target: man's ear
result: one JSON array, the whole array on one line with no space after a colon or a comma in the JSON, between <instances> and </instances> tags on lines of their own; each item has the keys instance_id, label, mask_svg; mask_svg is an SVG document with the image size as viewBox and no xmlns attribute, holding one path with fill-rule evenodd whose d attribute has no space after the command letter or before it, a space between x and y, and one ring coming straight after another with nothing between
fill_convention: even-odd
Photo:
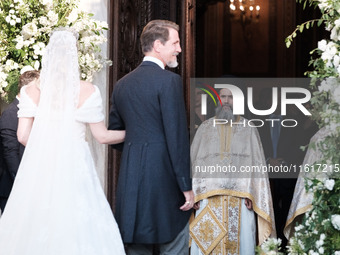
<instances>
[{"instance_id":1,"label":"man's ear","mask_svg":"<svg viewBox=\"0 0 340 255\"><path fill-rule=\"evenodd\" d=\"M155 40L153 44L154 51L155 50L158 54L160 52L163 45L160 40Z\"/></svg>"}]
</instances>

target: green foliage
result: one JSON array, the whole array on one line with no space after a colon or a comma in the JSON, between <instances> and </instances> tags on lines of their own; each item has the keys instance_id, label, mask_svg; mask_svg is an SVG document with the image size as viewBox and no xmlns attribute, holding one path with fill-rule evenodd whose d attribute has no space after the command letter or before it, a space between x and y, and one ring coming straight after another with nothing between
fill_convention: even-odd
<instances>
[{"instance_id":1,"label":"green foliage","mask_svg":"<svg viewBox=\"0 0 340 255\"><path fill-rule=\"evenodd\" d=\"M304 8L308 5L320 9L321 13L321 18L305 22L297 27L286 39L286 44L288 48L291 44L293 39L298 31L302 33L305 29L312 27L316 21L318 26L325 24L326 29L331 32L329 40L324 39L320 41L317 48L311 52L312 58L309 64L314 69L305 73L312 78L311 88L314 92L311 101L313 108L313 118L318 121L320 127L326 127L328 135L322 141L317 144L309 144L310 149L316 149L321 151L322 156L311 169L324 165L333 169L333 173L323 177L306 179L306 189L312 191L314 198L312 204L312 209L306 215L301 225L296 227L294 237L290 239L289 254L293 255L306 254L333 254L340 255L340 172L339 168L340 160L340 62L340 0L298 0L298 2L304 4Z\"/></svg>"},{"instance_id":2,"label":"green foliage","mask_svg":"<svg viewBox=\"0 0 340 255\"><path fill-rule=\"evenodd\" d=\"M101 55L101 50L100 45L107 41L103 33L108 27L107 23L98 21L92 18L93 14L82 11L78 8L79 0L2 0L0 3L0 96L4 101L9 102L13 100L17 92L17 82L20 71L32 69L40 70L41 66L41 59L45 48L48 43L51 32L58 27L72 27L75 31L79 33L78 46L78 53L81 76L80 79L91 81L94 74L102 69L103 65L111 62L104 59Z\"/></svg>"}]
</instances>

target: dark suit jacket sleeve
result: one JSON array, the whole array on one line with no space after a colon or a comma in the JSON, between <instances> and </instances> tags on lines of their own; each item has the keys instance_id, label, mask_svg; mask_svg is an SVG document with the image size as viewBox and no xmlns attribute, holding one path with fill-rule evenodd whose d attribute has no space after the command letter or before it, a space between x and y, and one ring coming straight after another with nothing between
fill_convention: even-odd
<instances>
[{"instance_id":1,"label":"dark suit jacket sleeve","mask_svg":"<svg viewBox=\"0 0 340 255\"><path fill-rule=\"evenodd\" d=\"M4 113L1 118L0 123L0 132L2 144L1 145L3 149L3 155L4 163L7 167L8 170L12 178L14 179L18 169L21 160L20 155L20 144L17 139L17 123L18 123L16 114L13 114L5 112Z\"/></svg>"},{"instance_id":2,"label":"dark suit jacket sleeve","mask_svg":"<svg viewBox=\"0 0 340 255\"><path fill-rule=\"evenodd\" d=\"M125 130L125 126L123 121L117 109L116 102L116 95L118 86L117 85L119 84L117 84L114 89L113 93L112 94L112 104L109 115L109 125L108 129L111 130ZM112 148L122 151L124 143L121 143L112 145L111 144Z\"/></svg>"},{"instance_id":3,"label":"dark suit jacket sleeve","mask_svg":"<svg viewBox=\"0 0 340 255\"><path fill-rule=\"evenodd\" d=\"M1 135L0 137L0 179L1 181L1 177L4 171L3 155L2 144ZM1 124L1 119L0 122Z\"/></svg>"},{"instance_id":4,"label":"dark suit jacket sleeve","mask_svg":"<svg viewBox=\"0 0 340 255\"><path fill-rule=\"evenodd\" d=\"M182 191L188 191L192 189L192 185L190 175L190 150L188 133L184 99L182 90L183 90L181 79L179 75L174 75L165 85L160 94L160 103L166 140L171 161L175 176L176 176L178 185Z\"/></svg>"}]
</instances>

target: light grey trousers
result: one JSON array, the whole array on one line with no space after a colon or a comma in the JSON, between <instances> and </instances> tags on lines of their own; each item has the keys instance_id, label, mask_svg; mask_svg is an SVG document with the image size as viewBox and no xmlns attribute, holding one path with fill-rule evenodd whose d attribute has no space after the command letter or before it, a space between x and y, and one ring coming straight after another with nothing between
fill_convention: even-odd
<instances>
[{"instance_id":1,"label":"light grey trousers","mask_svg":"<svg viewBox=\"0 0 340 255\"><path fill-rule=\"evenodd\" d=\"M170 242L162 244L157 244L160 253L158 254L163 255L188 255L189 253L189 223L188 223L181 232L177 235L175 239ZM152 255L153 253L154 245L150 244L130 244L132 245L128 245L127 254L128 255Z\"/></svg>"}]
</instances>

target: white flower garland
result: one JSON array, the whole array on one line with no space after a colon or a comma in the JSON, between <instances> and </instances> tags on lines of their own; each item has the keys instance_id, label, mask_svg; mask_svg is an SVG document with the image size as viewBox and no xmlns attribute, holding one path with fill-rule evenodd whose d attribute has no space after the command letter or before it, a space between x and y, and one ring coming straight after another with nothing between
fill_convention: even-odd
<instances>
[{"instance_id":1,"label":"white flower garland","mask_svg":"<svg viewBox=\"0 0 340 255\"><path fill-rule=\"evenodd\" d=\"M103 31L108 30L108 23L93 19L91 14L83 11L78 8L79 0L37 0L33 1L23 0L9 0L0 2L0 95L2 99L8 102L14 98L17 92L17 84L19 75L25 70L35 69L39 70L41 66L40 62L51 33L53 29L60 26L71 27L79 33L78 46L78 53L81 77L82 80L92 81L94 74L102 69L104 64L110 64L110 61L105 60L101 54L100 46L107 41Z\"/></svg>"}]
</instances>

